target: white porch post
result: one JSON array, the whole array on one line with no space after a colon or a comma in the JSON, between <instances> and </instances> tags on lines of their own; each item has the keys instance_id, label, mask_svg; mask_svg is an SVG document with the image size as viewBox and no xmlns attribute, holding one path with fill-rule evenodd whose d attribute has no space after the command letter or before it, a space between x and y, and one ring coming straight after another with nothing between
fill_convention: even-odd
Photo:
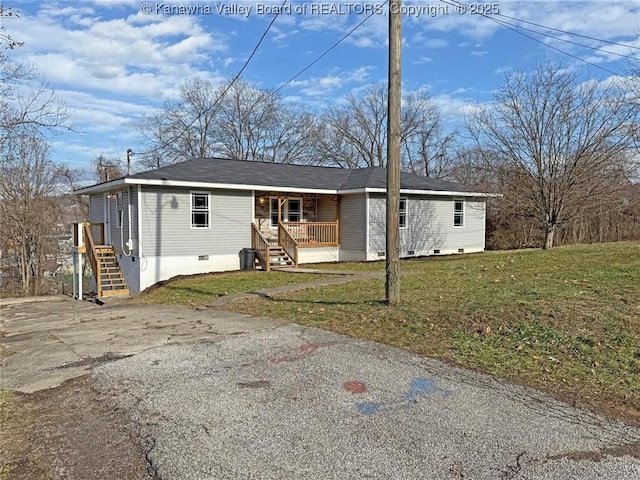
<instances>
[{"instance_id":1,"label":"white porch post","mask_svg":"<svg viewBox=\"0 0 640 480\"><path fill-rule=\"evenodd\" d=\"M73 293L72 295L74 299L77 299L77 293L78 281L77 277L78 267L77 268L78 260L78 254L76 249L75 248L72 252L73 272L72 279L73 289Z\"/></svg>"},{"instance_id":2,"label":"white porch post","mask_svg":"<svg viewBox=\"0 0 640 480\"><path fill-rule=\"evenodd\" d=\"M74 281L74 297L78 300L83 300L83 256L81 252L84 245L84 226L82 223L78 223L76 243L77 244L76 255L76 265L73 266L77 273L77 281Z\"/></svg>"}]
</instances>

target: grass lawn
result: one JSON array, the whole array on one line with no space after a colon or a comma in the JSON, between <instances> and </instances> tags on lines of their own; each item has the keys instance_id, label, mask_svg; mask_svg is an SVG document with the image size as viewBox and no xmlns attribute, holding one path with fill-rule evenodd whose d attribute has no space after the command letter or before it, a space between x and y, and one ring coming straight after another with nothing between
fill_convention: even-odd
<instances>
[{"instance_id":1,"label":"grass lawn","mask_svg":"<svg viewBox=\"0 0 640 480\"><path fill-rule=\"evenodd\" d=\"M549 251L527 250L408 260L402 262L401 305L395 308L384 305L384 279L365 280L280 295L273 299L254 299L235 302L229 308L235 311L282 318L298 323L397 346L419 354L451 361L463 366L484 371L549 392L567 401L640 424L640 243L619 243L602 245L559 247ZM230 287L220 287L217 277L200 277L196 291L219 292L225 289L242 290L240 279ZM146 295L146 301L173 299L182 287L170 284ZM339 269L384 270L384 263L340 264ZM272 282L305 281L303 276L280 273ZM266 274L254 271L255 277Z\"/></svg>"},{"instance_id":2,"label":"grass lawn","mask_svg":"<svg viewBox=\"0 0 640 480\"><path fill-rule=\"evenodd\" d=\"M324 279L336 276L330 275L295 273L288 273L276 271L265 272L261 271L246 271L244 272L235 272L188 276L170 280L150 289L135 297L137 301L144 303L185 304L201 304L214 301L217 297L269 288Z\"/></svg>"}]
</instances>

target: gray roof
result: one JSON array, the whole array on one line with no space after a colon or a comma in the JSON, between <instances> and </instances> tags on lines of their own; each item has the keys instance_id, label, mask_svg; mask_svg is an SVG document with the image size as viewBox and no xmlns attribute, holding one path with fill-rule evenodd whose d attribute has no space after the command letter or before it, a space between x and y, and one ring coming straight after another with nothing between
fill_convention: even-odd
<instances>
[{"instance_id":1,"label":"gray roof","mask_svg":"<svg viewBox=\"0 0 640 480\"><path fill-rule=\"evenodd\" d=\"M248 185L261 186L266 188L273 187L318 190L352 190L368 188L386 189L386 168L376 167L353 169L259 162L216 158L199 158L132 175L126 178L145 180L158 180L238 185ZM454 183L407 173L401 173L401 188L408 190L445 191L452 192L474 192L472 188Z\"/></svg>"}]
</instances>

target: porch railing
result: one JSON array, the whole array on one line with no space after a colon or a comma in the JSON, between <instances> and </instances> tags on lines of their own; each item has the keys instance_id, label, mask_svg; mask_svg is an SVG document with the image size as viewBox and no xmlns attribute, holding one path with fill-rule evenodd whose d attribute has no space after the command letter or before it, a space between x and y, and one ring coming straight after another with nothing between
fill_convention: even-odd
<instances>
[{"instance_id":1,"label":"porch railing","mask_svg":"<svg viewBox=\"0 0 640 480\"><path fill-rule=\"evenodd\" d=\"M92 232L92 226L101 225L102 236L100 245L104 243L104 224L94 224L87 222L82 224L84 232L84 241L86 249L86 254L94 274L96 281L97 292L101 292L102 290L100 270L100 259L98 255Z\"/></svg>"},{"instance_id":2,"label":"porch railing","mask_svg":"<svg viewBox=\"0 0 640 480\"><path fill-rule=\"evenodd\" d=\"M278 238L279 244L293 261L296 267L298 266L298 249L299 245L298 241L294 238L283 223L279 221L278 228Z\"/></svg>"},{"instance_id":3,"label":"porch railing","mask_svg":"<svg viewBox=\"0 0 640 480\"><path fill-rule=\"evenodd\" d=\"M92 237L94 241L95 245L105 245L105 232L104 223L100 222L83 222L79 223L73 223L73 247L81 247L81 245L77 245L79 237L78 234L78 229L81 227L86 234L86 227L89 227Z\"/></svg>"},{"instance_id":4,"label":"porch railing","mask_svg":"<svg viewBox=\"0 0 640 480\"><path fill-rule=\"evenodd\" d=\"M268 242L264 237L260 231L258 226L254 223L252 223L252 247L256 252L256 257L264 270L268 272L270 269L270 251L269 253L270 246Z\"/></svg>"},{"instance_id":5,"label":"porch railing","mask_svg":"<svg viewBox=\"0 0 640 480\"><path fill-rule=\"evenodd\" d=\"M296 241L298 245L303 247L310 246L339 246L339 221L334 222L283 222L282 224L287 231Z\"/></svg>"}]
</instances>

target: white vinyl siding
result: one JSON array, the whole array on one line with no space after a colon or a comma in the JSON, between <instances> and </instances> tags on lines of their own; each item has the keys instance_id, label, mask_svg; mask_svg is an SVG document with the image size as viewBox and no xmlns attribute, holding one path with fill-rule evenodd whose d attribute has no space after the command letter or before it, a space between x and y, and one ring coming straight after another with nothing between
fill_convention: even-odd
<instances>
[{"instance_id":1,"label":"white vinyl siding","mask_svg":"<svg viewBox=\"0 0 640 480\"><path fill-rule=\"evenodd\" d=\"M478 251L484 250L485 230L485 203L483 199L475 200L466 200L464 204L464 228L454 227L452 219L454 215L454 202L452 197L407 195L407 227L400 230L400 257L434 254L437 249L441 253L450 253ZM368 259L379 258L378 253L386 250L386 199L384 195L371 195L369 201L369 236Z\"/></svg>"},{"instance_id":2,"label":"white vinyl siding","mask_svg":"<svg viewBox=\"0 0 640 480\"><path fill-rule=\"evenodd\" d=\"M216 255L237 255L241 249L251 247L252 191L214 190L209 191L210 228L190 228L191 200L191 191L179 188L143 187L141 204L142 214L141 224L143 249L145 256Z\"/></svg>"},{"instance_id":3,"label":"white vinyl siding","mask_svg":"<svg viewBox=\"0 0 640 480\"><path fill-rule=\"evenodd\" d=\"M341 196L339 212L340 218L339 231L340 241L340 260L357 261L362 261L366 260L366 246L367 216L366 212L367 198L365 194L352 194Z\"/></svg>"},{"instance_id":4,"label":"white vinyl siding","mask_svg":"<svg viewBox=\"0 0 640 480\"><path fill-rule=\"evenodd\" d=\"M454 204L453 227L464 227L464 209L465 203L464 199L454 199Z\"/></svg>"}]
</instances>

